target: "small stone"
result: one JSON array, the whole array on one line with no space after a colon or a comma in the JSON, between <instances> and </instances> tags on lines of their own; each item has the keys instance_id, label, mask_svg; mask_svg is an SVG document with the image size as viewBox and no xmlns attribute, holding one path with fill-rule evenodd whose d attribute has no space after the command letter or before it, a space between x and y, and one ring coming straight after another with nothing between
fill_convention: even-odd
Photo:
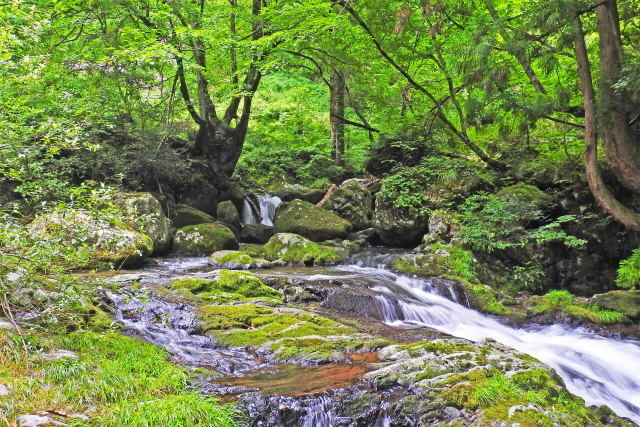
<instances>
[{"instance_id":1,"label":"small stone","mask_svg":"<svg viewBox=\"0 0 640 427\"><path fill-rule=\"evenodd\" d=\"M44 416L29 414L18 416L16 420L19 427L36 427L48 425L56 422L53 419L47 416Z\"/></svg>"},{"instance_id":2,"label":"small stone","mask_svg":"<svg viewBox=\"0 0 640 427\"><path fill-rule=\"evenodd\" d=\"M460 411L456 408L455 407L447 406L443 410L446 417L449 418L453 419L455 418L459 418L461 415Z\"/></svg>"},{"instance_id":3,"label":"small stone","mask_svg":"<svg viewBox=\"0 0 640 427\"><path fill-rule=\"evenodd\" d=\"M4 384L0 384L0 397L4 397L9 395L11 394L11 390L10 387Z\"/></svg>"},{"instance_id":4,"label":"small stone","mask_svg":"<svg viewBox=\"0 0 640 427\"><path fill-rule=\"evenodd\" d=\"M69 359L78 360L78 355L70 350L62 349L57 349L44 354L41 357L41 359L49 361L58 361L64 359Z\"/></svg>"}]
</instances>

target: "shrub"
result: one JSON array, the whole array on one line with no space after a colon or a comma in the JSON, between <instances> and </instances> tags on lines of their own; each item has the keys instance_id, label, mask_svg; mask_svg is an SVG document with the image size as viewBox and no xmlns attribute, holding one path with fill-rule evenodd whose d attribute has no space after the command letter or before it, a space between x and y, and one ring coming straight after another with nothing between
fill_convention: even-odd
<instances>
[{"instance_id":1,"label":"shrub","mask_svg":"<svg viewBox=\"0 0 640 427\"><path fill-rule=\"evenodd\" d=\"M633 289L637 287L640 282L640 248L633 250L633 251L630 257L621 261L617 273L616 283L618 287L628 289Z\"/></svg>"}]
</instances>

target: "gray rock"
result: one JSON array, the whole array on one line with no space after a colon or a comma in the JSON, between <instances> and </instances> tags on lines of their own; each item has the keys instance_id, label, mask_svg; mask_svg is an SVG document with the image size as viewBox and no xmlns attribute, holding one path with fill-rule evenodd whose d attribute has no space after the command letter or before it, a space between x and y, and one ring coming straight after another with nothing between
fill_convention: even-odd
<instances>
[{"instance_id":1,"label":"gray rock","mask_svg":"<svg viewBox=\"0 0 640 427\"><path fill-rule=\"evenodd\" d=\"M15 326L10 322L0 319L0 329L10 330L14 330L15 328Z\"/></svg>"},{"instance_id":2,"label":"gray rock","mask_svg":"<svg viewBox=\"0 0 640 427\"><path fill-rule=\"evenodd\" d=\"M172 220L174 227L178 229L187 226L215 222L215 218L207 213L190 206L178 204L169 213L169 218Z\"/></svg>"},{"instance_id":3,"label":"gray rock","mask_svg":"<svg viewBox=\"0 0 640 427\"><path fill-rule=\"evenodd\" d=\"M225 201L218 204L217 209L217 219L229 225L237 230L240 230L240 216L233 202L229 201Z\"/></svg>"},{"instance_id":4,"label":"gray rock","mask_svg":"<svg viewBox=\"0 0 640 427\"><path fill-rule=\"evenodd\" d=\"M372 243L375 235L375 230L372 228L368 228L357 232L347 234L347 240L354 242L361 246Z\"/></svg>"},{"instance_id":5,"label":"gray rock","mask_svg":"<svg viewBox=\"0 0 640 427\"><path fill-rule=\"evenodd\" d=\"M160 203L157 198L150 193L141 192L139 193L122 193L116 196L116 203L125 214L140 216L145 225L142 228L143 233L152 239L154 247L153 255L168 253L171 249L173 235L172 224L171 220L165 216Z\"/></svg>"},{"instance_id":6,"label":"gray rock","mask_svg":"<svg viewBox=\"0 0 640 427\"><path fill-rule=\"evenodd\" d=\"M392 201L385 200L378 197L372 223L376 233L382 241L384 243L391 246L408 247L415 246L420 240L428 228L428 217L425 215L412 213L403 208L398 208L393 205Z\"/></svg>"},{"instance_id":7,"label":"gray rock","mask_svg":"<svg viewBox=\"0 0 640 427\"><path fill-rule=\"evenodd\" d=\"M325 194L325 190L315 189L311 189L298 184L293 185L285 185L279 190L275 192L275 195L282 199L283 202L288 202L297 199L303 200L314 204L320 202Z\"/></svg>"},{"instance_id":8,"label":"gray rock","mask_svg":"<svg viewBox=\"0 0 640 427\"><path fill-rule=\"evenodd\" d=\"M11 394L11 390L10 387L4 384L0 384L0 397L5 397Z\"/></svg>"},{"instance_id":9,"label":"gray rock","mask_svg":"<svg viewBox=\"0 0 640 427\"><path fill-rule=\"evenodd\" d=\"M443 411L446 417L450 418L452 419L461 417L461 413L456 407L446 406Z\"/></svg>"},{"instance_id":10,"label":"gray rock","mask_svg":"<svg viewBox=\"0 0 640 427\"><path fill-rule=\"evenodd\" d=\"M267 242L271 237L274 234L273 227L268 226L263 224L247 224L242 227L241 234L240 238L242 242L249 243L258 243L263 244Z\"/></svg>"},{"instance_id":11,"label":"gray rock","mask_svg":"<svg viewBox=\"0 0 640 427\"><path fill-rule=\"evenodd\" d=\"M51 425L64 425L61 423L56 421L51 417L32 414L19 415L16 420L19 427L35 427Z\"/></svg>"},{"instance_id":12,"label":"gray rock","mask_svg":"<svg viewBox=\"0 0 640 427\"><path fill-rule=\"evenodd\" d=\"M368 181L361 179L350 179L343 182L341 186L331 194L321 207L325 208L334 212L341 217L351 222L355 230L359 230L364 229L370 226L373 213L373 197L368 188Z\"/></svg>"}]
</instances>

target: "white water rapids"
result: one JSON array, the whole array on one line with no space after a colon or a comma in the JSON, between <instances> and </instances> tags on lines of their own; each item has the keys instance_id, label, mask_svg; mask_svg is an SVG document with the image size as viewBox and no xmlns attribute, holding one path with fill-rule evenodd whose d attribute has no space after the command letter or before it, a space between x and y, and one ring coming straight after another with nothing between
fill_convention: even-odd
<instances>
[{"instance_id":1,"label":"white water rapids","mask_svg":"<svg viewBox=\"0 0 640 427\"><path fill-rule=\"evenodd\" d=\"M490 316L482 314L434 293L428 280L397 275L381 266L376 268L354 265L336 266L326 277L336 279L341 276L352 281L361 278L375 284L372 290L378 292L376 299L383 313L385 323L396 326L425 326L454 336L476 341L489 338L536 358L554 369L565 382L569 391L583 398L587 405L606 405L619 415L640 422L640 342L602 337L583 328L574 328L564 325L541 326L519 329L508 326ZM316 273L313 278L320 278Z\"/></svg>"},{"instance_id":2,"label":"white water rapids","mask_svg":"<svg viewBox=\"0 0 640 427\"><path fill-rule=\"evenodd\" d=\"M245 197L241 218L242 225L249 224L260 224L273 227L273 222L275 215L275 211L281 202L280 198L276 196L264 195L256 195L255 198L257 202L261 219L258 218L248 200Z\"/></svg>"}]
</instances>

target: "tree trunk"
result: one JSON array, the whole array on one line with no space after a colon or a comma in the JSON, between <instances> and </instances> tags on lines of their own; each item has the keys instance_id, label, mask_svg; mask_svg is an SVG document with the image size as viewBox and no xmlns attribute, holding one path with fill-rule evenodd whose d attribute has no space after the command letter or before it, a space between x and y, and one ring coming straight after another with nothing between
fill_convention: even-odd
<instances>
[{"instance_id":1,"label":"tree trunk","mask_svg":"<svg viewBox=\"0 0 640 427\"><path fill-rule=\"evenodd\" d=\"M628 102L629 97L613 89L612 85L620 79L623 60L622 43L620 32L618 11L616 0L608 0L596 9L598 28L600 39L600 102L603 121L601 125L604 150L611 169L620 183L632 191L640 192L640 134L632 129L628 122L629 114L638 112Z\"/></svg>"},{"instance_id":2,"label":"tree trunk","mask_svg":"<svg viewBox=\"0 0 640 427\"><path fill-rule=\"evenodd\" d=\"M238 130L226 125L220 121L213 122L209 121L205 123L201 123L196 138L196 146L197 154L201 156L206 160L214 178L220 180L225 180L231 176L239 159L244 144L244 137Z\"/></svg>"},{"instance_id":3,"label":"tree trunk","mask_svg":"<svg viewBox=\"0 0 640 427\"><path fill-rule=\"evenodd\" d=\"M640 230L640 217L634 212L622 205L612 194L606 186L602 178L598 164L597 145L596 105L595 94L587 51L580 17L577 16L574 23L575 49L581 88L585 112L585 148L584 157L586 176L593 195L599 205L610 215L627 227L636 230Z\"/></svg>"},{"instance_id":4,"label":"tree trunk","mask_svg":"<svg viewBox=\"0 0 640 427\"><path fill-rule=\"evenodd\" d=\"M334 161L338 164L342 163L345 148L344 129L344 122L340 119L344 118L345 106L345 84L343 75L334 70L331 74L330 79L330 115L331 133L332 155Z\"/></svg>"}]
</instances>

